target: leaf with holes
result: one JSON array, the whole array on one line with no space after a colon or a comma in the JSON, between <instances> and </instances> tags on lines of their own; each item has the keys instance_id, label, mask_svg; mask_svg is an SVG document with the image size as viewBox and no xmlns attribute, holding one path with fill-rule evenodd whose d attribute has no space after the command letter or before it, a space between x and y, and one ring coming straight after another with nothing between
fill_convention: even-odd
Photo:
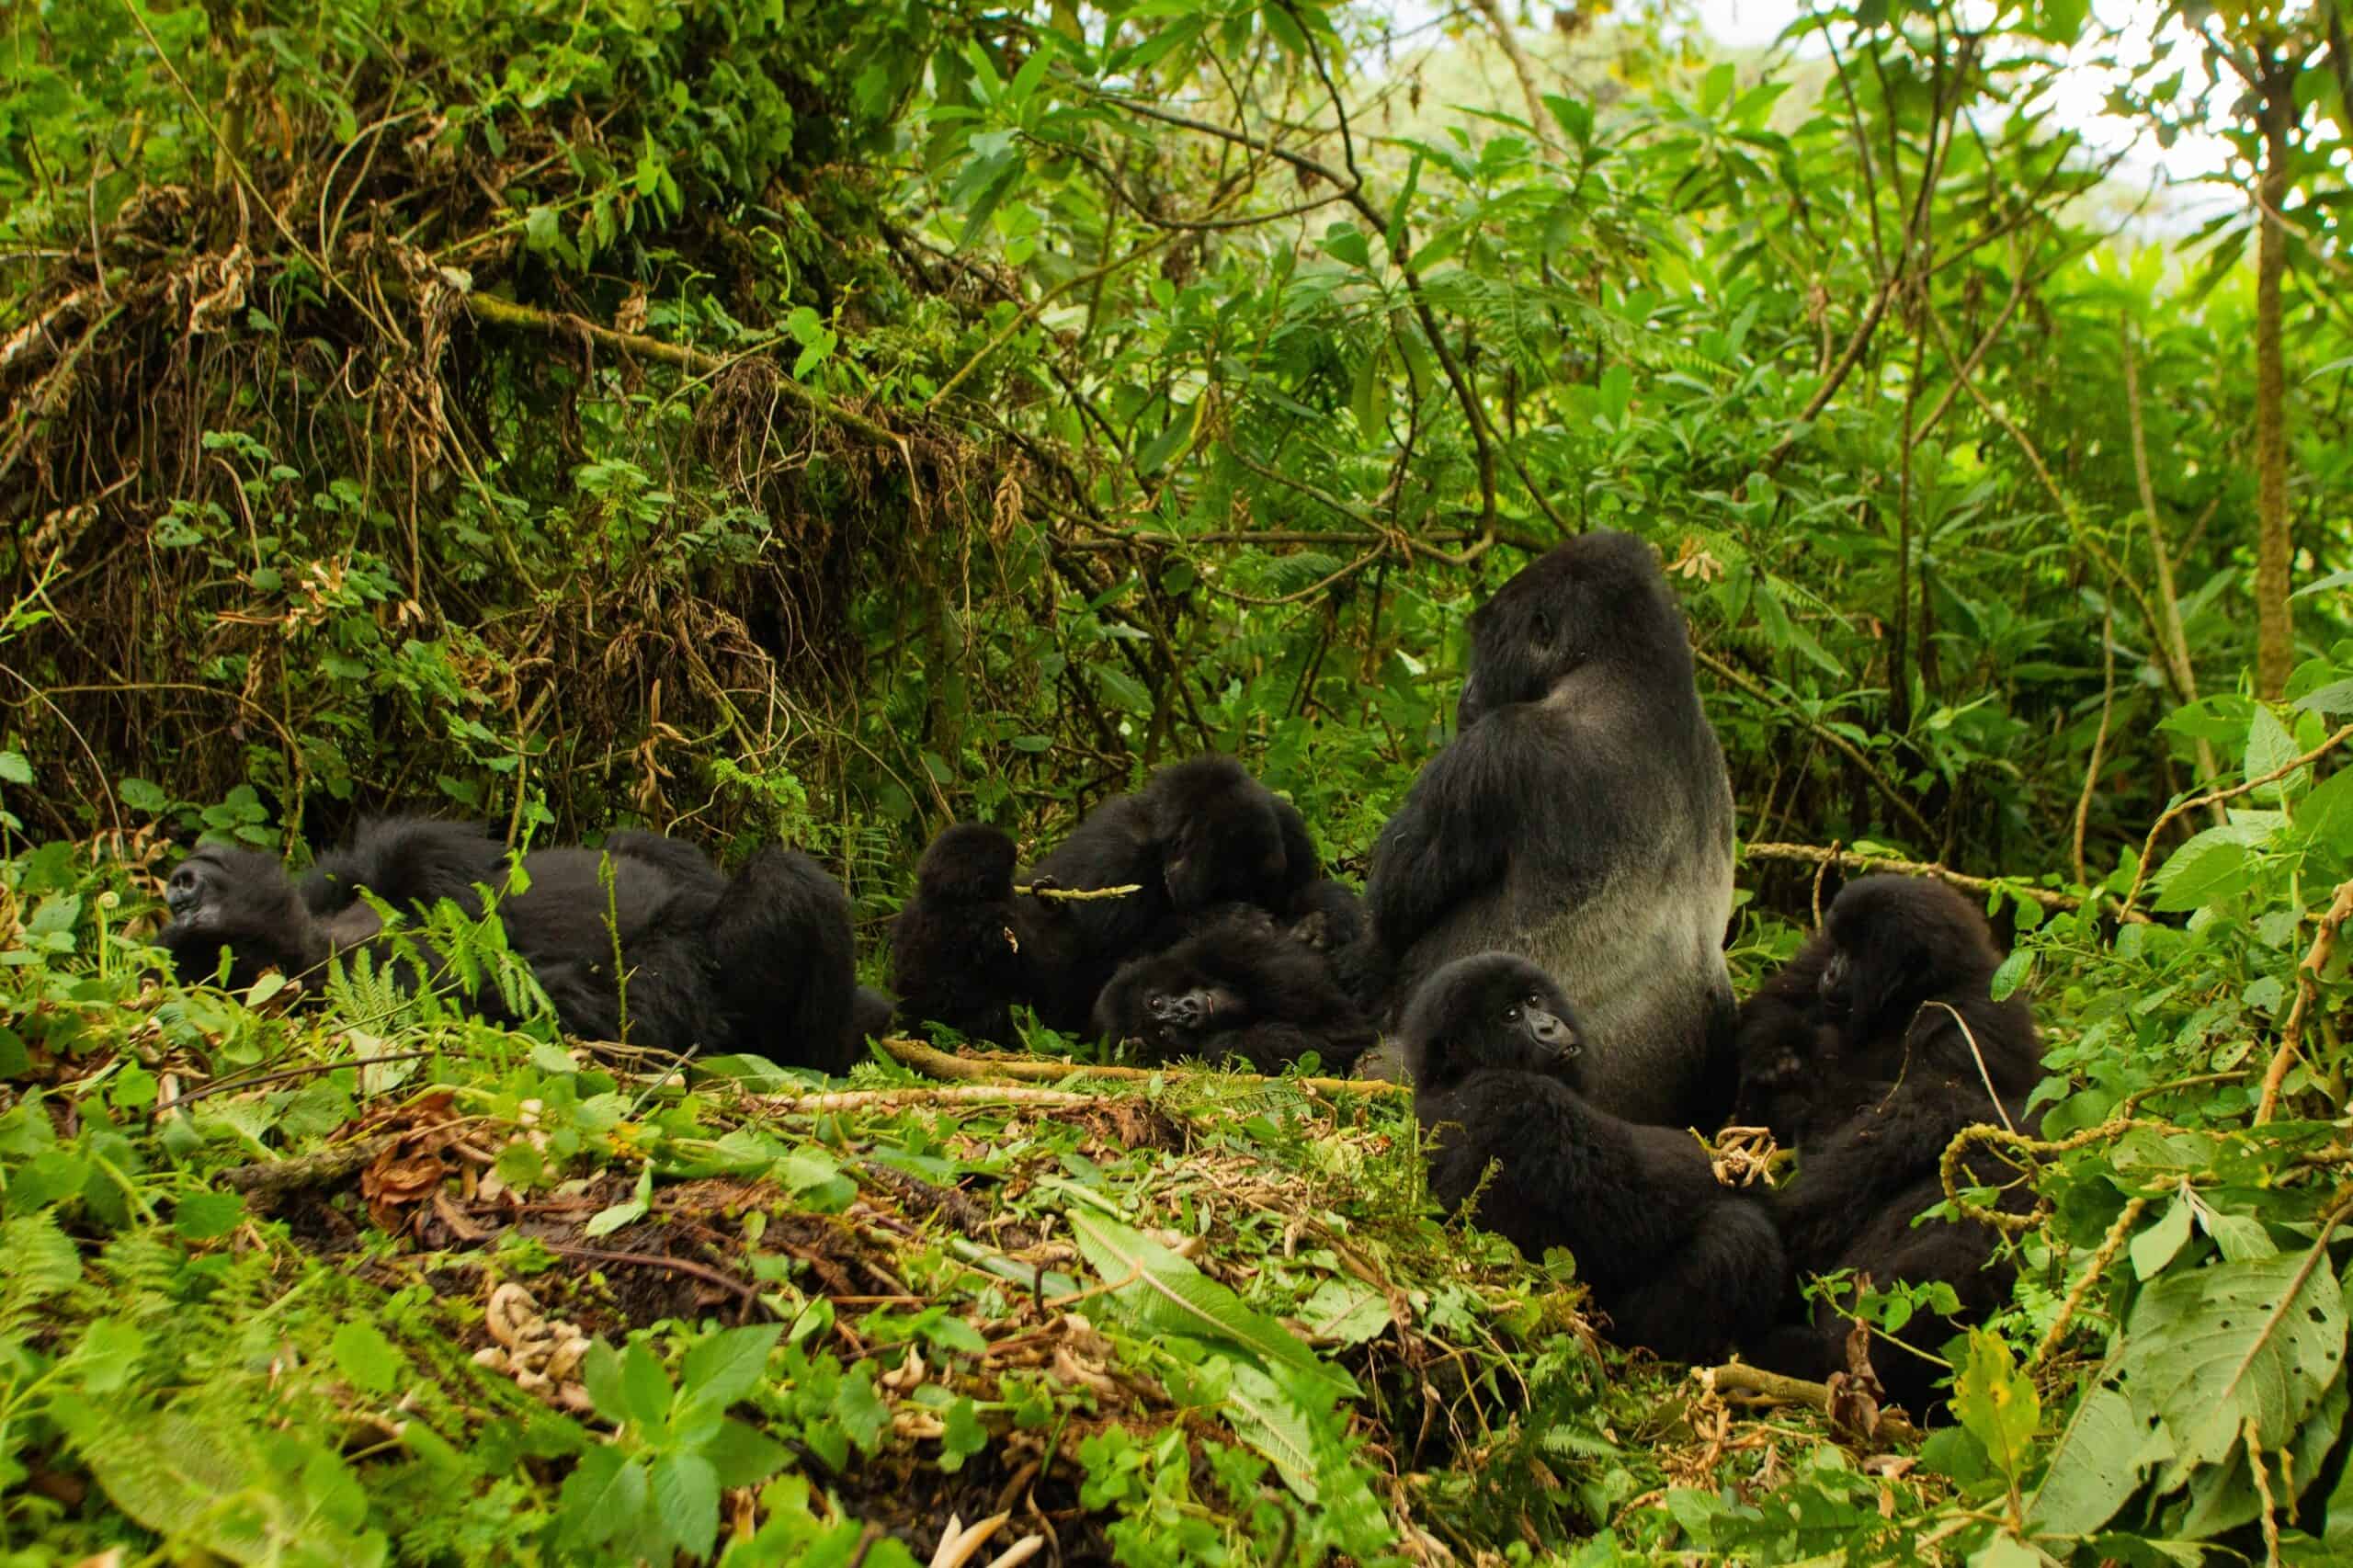
<instances>
[{"instance_id":1,"label":"leaf with holes","mask_svg":"<svg viewBox=\"0 0 2353 1568\"><path fill-rule=\"evenodd\" d=\"M2164 1422L2177 1441L2173 1473L2226 1458L2248 1425L2266 1449L2287 1443L2333 1381L2345 1357L2347 1324L2339 1282L2319 1251L2245 1262L2221 1262L2203 1269L2166 1272L2143 1290L2128 1319L2122 1370L2136 1412Z\"/></svg>"}]
</instances>

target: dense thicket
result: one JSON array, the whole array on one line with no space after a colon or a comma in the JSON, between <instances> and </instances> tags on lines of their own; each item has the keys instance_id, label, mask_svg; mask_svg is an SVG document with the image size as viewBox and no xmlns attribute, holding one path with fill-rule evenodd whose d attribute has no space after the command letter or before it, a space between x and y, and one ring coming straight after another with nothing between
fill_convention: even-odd
<instances>
[{"instance_id":1,"label":"dense thicket","mask_svg":"<svg viewBox=\"0 0 2353 1568\"><path fill-rule=\"evenodd\" d=\"M0 30L0 1549L333 1561L709 1556L745 1562L897 1562L945 1517L1028 1506L1073 1561L1472 1560L1542 1547L1748 1559L2345 1562L2353 1546L2345 1417L2347 919L2353 918L2353 444L2345 188L2353 85L2340 5L2151 6L2113 34L2077 0L1810 9L1774 51L1727 59L1665 5L1615 14L1264 3L352 0L52 0ZM385 807L469 814L557 843L643 824L729 853L789 837L844 870L872 939L940 825L978 817L1040 844L1154 764L1216 746L1291 797L1346 872L1448 729L1467 613L1536 551L1595 525L1654 541L1690 616L1701 694L1731 764L1743 858L1732 956L1744 991L1842 871L1890 855L1953 871L2018 943L1993 990L2032 996L2047 1049L2039 1136L1982 1128L1946 1164L1948 1199L2003 1230L2018 1283L1993 1325L1955 1350L1954 1427L1917 1452L1849 1388L1827 1428L1737 1414L1723 1384L1662 1392L1574 1335L1562 1260L1521 1266L1430 1216L1410 1123L1373 1104L1201 1079L955 1097L881 1063L822 1105L761 1062L711 1063L691 1090L639 1057L574 1055L543 1017L506 1034L348 974L316 1011L149 984L136 907L167 837L320 846ZM433 930L456 964L515 980L495 933ZM1940 1301L1901 1290L1860 1300L1882 1329ZM2098 63L2112 118L2087 142L2080 72Z\"/></svg>"}]
</instances>

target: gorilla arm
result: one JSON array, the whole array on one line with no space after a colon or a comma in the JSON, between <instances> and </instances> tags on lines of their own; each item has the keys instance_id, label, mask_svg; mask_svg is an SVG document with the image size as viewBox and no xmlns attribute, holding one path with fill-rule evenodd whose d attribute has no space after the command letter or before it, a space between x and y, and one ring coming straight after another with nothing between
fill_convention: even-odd
<instances>
[{"instance_id":1,"label":"gorilla arm","mask_svg":"<svg viewBox=\"0 0 2353 1568\"><path fill-rule=\"evenodd\" d=\"M1517 807L1530 780L1558 772L1563 754L1550 733L1557 718L1537 704L1520 704L1495 710L1461 733L1422 769L1403 805L1385 826L1377 843L1367 891L1372 937L1392 960L1401 956L1466 897L1501 883L1510 865L1515 840L1524 835Z\"/></svg>"}]
</instances>

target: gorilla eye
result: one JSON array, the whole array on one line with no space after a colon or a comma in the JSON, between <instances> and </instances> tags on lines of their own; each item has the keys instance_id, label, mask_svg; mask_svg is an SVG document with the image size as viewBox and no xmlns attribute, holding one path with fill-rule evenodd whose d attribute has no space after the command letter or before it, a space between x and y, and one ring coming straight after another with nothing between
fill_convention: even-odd
<instances>
[{"instance_id":1,"label":"gorilla eye","mask_svg":"<svg viewBox=\"0 0 2353 1568\"><path fill-rule=\"evenodd\" d=\"M1521 1011L1520 1006L1516 1003L1507 1008L1504 1016L1506 1022L1517 1022L1520 1017Z\"/></svg>"}]
</instances>

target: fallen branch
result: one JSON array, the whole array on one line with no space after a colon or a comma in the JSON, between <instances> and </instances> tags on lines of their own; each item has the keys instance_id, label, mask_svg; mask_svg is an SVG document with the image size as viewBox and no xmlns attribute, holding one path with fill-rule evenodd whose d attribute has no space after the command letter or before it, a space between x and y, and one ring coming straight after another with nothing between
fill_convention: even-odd
<instances>
[{"instance_id":1,"label":"fallen branch","mask_svg":"<svg viewBox=\"0 0 2353 1568\"><path fill-rule=\"evenodd\" d=\"M254 1199L256 1206L265 1210L290 1192L337 1181L369 1165L399 1135L390 1134L330 1147L306 1155L229 1168L218 1174L218 1184Z\"/></svg>"},{"instance_id":2,"label":"fallen branch","mask_svg":"<svg viewBox=\"0 0 2353 1568\"><path fill-rule=\"evenodd\" d=\"M1365 1096L1411 1093L1409 1085L1383 1081L1316 1077L1275 1077L1244 1073L1170 1067L1139 1068L1091 1064L1032 1056L966 1056L946 1052L907 1039L880 1040L881 1048L905 1065L938 1077L976 1083L997 1077L1027 1082L1058 1081L1074 1076L1137 1082L1157 1079L1178 1083L1197 1079L1230 1085L1279 1084L1305 1091Z\"/></svg>"},{"instance_id":3,"label":"fallen branch","mask_svg":"<svg viewBox=\"0 0 2353 1568\"><path fill-rule=\"evenodd\" d=\"M2084 896L2029 886L2011 880L1981 878L1956 872L1939 864L1787 843L1749 843L1741 847L1746 858L1789 862L1861 872L1890 871L1933 878L1965 891L1986 893L1997 891L2027 899L2052 911L2070 912L2084 908L2087 901ZM2112 912L2133 923L2151 924L2149 916L2124 909L2112 899L2103 900Z\"/></svg>"},{"instance_id":4,"label":"fallen branch","mask_svg":"<svg viewBox=\"0 0 2353 1568\"><path fill-rule=\"evenodd\" d=\"M1744 1395L1767 1402L1802 1405L1826 1416L1831 1411L1831 1392L1824 1383L1782 1375L1737 1361L1711 1368L1695 1369L1695 1376L1709 1392L1721 1395ZM1922 1434L1903 1415L1882 1412L1878 1422L1878 1434L1900 1441L1916 1441Z\"/></svg>"},{"instance_id":5,"label":"fallen branch","mask_svg":"<svg viewBox=\"0 0 2353 1568\"><path fill-rule=\"evenodd\" d=\"M1053 1089L972 1083L947 1086L825 1093L798 1096L754 1096L751 1102L777 1114L822 1114L851 1110L895 1108L926 1105L1006 1104L1056 1107L1095 1106L1103 1103L1106 1096Z\"/></svg>"}]
</instances>

